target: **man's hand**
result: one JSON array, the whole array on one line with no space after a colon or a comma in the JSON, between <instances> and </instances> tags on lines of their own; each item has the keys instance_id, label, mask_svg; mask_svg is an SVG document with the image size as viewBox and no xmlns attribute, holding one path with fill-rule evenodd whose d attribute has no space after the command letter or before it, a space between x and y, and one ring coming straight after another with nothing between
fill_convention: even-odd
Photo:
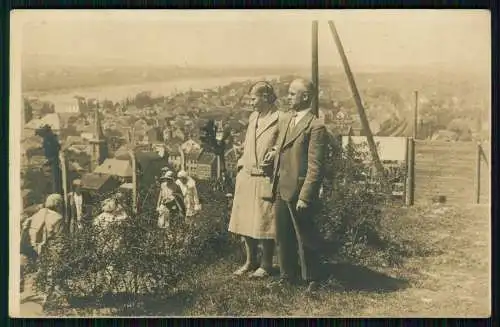
<instances>
[{"instance_id":1,"label":"man's hand","mask_svg":"<svg viewBox=\"0 0 500 327\"><path fill-rule=\"evenodd\" d=\"M298 212L308 208L308 204L305 202L299 199L296 206L296 209Z\"/></svg>"},{"instance_id":2,"label":"man's hand","mask_svg":"<svg viewBox=\"0 0 500 327\"><path fill-rule=\"evenodd\" d=\"M36 244L34 248L35 248L36 252L39 254L41 253L44 246L46 242L45 241L41 241L43 242Z\"/></svg>"},{"instance_id":3,"label":"man's hand","mask_svg":"<svg viewBox=\"0 0 500 327\"><path fill-rule=\"evenodd\" d=\"M26 219L22 222L21 230L22 228L22 230L27 228L28 227L30 222L31 222L31 217Z\"/></svg>"}]
</instances>

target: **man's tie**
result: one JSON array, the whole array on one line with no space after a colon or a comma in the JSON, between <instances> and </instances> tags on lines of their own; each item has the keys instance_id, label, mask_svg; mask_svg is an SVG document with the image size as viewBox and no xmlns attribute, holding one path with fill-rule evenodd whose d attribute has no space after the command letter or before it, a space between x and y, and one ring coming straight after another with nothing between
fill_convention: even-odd
<instances>
[{"instance_id":1,"label":"man's tie","mask_svg":"<svg viewBox=\"0 0 500 327\"><path fill-rule=\"evenodd\" d=\"M292 118L290 123L290 127L293 129L295 127L296 123L297 112L294 111L292 114Z\"/></svg>"}]
</instances>

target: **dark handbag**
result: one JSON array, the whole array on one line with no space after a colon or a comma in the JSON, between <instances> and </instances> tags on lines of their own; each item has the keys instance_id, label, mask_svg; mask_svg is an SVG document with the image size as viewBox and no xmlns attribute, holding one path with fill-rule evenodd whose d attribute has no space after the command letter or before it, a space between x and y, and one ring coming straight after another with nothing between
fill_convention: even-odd
<instances>
[{"instance_id":1,"label":"dark handbag","mask_svg":"<svg viewBox=\"0 0 500 327\"><path fill-rule=\"evenodd\" d=\"M268 201L273 201L273 186L269 178L266 178L265 181L263 181L258 184L260 189L260 194L262 199Z\"/></svg>"},{"instance_id":2,"label":"dark handbag","mask_svg":"<svg viewBox=\"0 0 500 327\"><path fill-rule=\"evenodd\" d=\"M178 211L178 207L176 201L174 200L170 200L172 201L164 201L163 204L170 212L176 212Z\"/></svg>"}]
</instances>

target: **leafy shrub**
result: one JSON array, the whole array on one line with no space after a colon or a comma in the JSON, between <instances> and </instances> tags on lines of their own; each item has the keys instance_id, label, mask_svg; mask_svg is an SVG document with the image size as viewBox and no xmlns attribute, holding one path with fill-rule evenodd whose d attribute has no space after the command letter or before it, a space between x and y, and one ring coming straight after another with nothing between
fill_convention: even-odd
<instances>
[{"instance_id":1,"label":"leafy shrub","mask_svg":"<svg viewBox=\"0 0 500 327\"><path fill-rule=\"evenodd\" d=\"M324 183L324 189L321 209L316 221L325 241L326 253L327 257L339 258L344 260L359 261L367 254L370 246L378 246L381 241L380 226L383 216L383 209L386 204L387 195L385 185L382 179L375 179L367 173L366 154L359 150L366 145L348 145L346 151L342 151L340 142L336 140L331 140L329 152L330 156L326 170L326 179Z\"/></svg>"},{"instance_id":2,"label":"leafy shrub","mask_svg":"<svg viewBox=\"0 0 500 327\"><path fill-rule=\"evenodd\" d=\"M199 263L212 262L232 248L227 233L227 215L223 195L211 195L211 200L204 205L203 212L190 223L183 224L174 229L161 229L157 227L155 213L147 211L120 222L114 223L105 229L94 226L88 226L72 235L66 235L53 241L46 252L40 257L36 282L37 288L45 290L55 285L64 292L69 302L91 298L93 303L113 307L118 306L117 298L124 298L126 306L138 307L142 295L155 296L163 296L176 287L182 275L189 274ZM114 302L107 301L110 295Z\"/></svg>"}]
</instances>

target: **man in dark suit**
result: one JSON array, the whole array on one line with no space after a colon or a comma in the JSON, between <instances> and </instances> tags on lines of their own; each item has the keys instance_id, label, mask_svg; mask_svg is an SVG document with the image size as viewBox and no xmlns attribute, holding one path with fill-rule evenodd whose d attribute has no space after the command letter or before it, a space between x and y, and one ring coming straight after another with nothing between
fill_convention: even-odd
<instances>
[{"instance_id":1,"label":"man in dark suit","mask_svg":"<svg viewBox=\"0 0 500 327\"><path fill-rule=\"evenodd\" d=\"M266 158L270 161L274 158L273 181L273 194L275 202L276 228L276 239L280 264L280 275L279 284L298 281L299 274L309 285L309 289L316 287L317 272L319 261L316 257L320 237L314 223L314 215L317 209L319 192L322 183L327 139L325 126L311 111L311 103L313 87L312 83L298 78L292 82L289 88L288 100L290 109L281 121L279 127L279 135L275 146Z\"/></svg>"},{"instance_id":2,"label":"man in dark suit","mask_svg":"<svg viewBox=\"0 0 500 327\"><path fill-rule=\"evenodd\" d=\"M81 180L77 179L73 181L73 191L68 194L68 209L69 213L68 222L69 229L71 232L75 232L80 229L84 226L89 215L88 205L90 204L88 198L81 188Z\"/></svg>"}]
</instances>

